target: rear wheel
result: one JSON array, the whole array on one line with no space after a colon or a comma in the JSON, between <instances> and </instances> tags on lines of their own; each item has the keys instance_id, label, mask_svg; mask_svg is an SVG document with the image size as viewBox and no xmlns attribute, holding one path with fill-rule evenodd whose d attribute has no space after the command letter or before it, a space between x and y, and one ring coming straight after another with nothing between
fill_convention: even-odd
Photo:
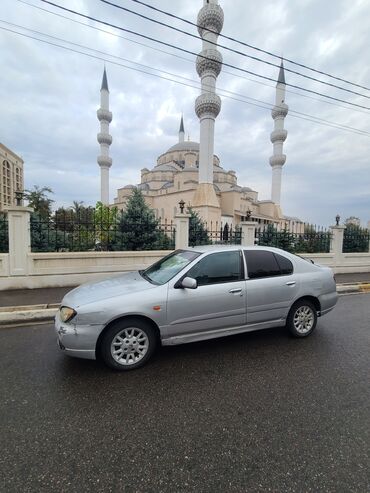
<instances>
[{"instance_id":1,"label":"rear wheel","mask_svg":"<svg viewBox=\"0 0 370 493\"><path fill-rule=\"evenodd\" d=\"M315 308L313 304L309 301L303 299L294 304L291 309L288 316L286 325L292 335L296 337L305 337L311 334L315 328L317 323L317 313Z\"/></svg>"},{"instance_id":2,"label":"rear wheel","mask_svg":"<svg viewBox=\"0 0 370 493\"><path fill-rule=\"evenodd\" d=\"M142 320L136 319L128 319L119 321L112 325L103 336L101 346L101 354L104 361L108 366L116 370L122 371L133 370L145 364L153 354L157 344L157 339L156 334L152 326L148 323Z\"/></svg>"}]
</instances>

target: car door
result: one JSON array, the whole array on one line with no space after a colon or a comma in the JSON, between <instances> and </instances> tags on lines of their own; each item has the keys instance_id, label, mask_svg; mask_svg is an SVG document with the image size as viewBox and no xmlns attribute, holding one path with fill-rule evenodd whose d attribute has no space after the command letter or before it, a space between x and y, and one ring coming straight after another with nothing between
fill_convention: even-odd
<instances>
[{"instance_id":1,"label":"car door","mask_svg":"<svg viewBox=\"0 0 370 493\"><path fill-rule=\"evenodd\" d=\"M297 295L299 288L299 277L294 272L293 264L288 258L271 251L263 250L244 250L247 269L246 291L247 301L247 324L252 324L276 321L285 319L293 302Z\"/></svg>"},{"instance_id":2,"label":"car door","mask_svg":"<svg viewBox=\"0 0 370 493\"><path fill-rule=\"evenodd\" d=\"M198 285L196 289L189 289L169 287L167 310L168 323L167 328L169 337L239 326L246 324L246 308L245 293L244 264L240 250L212 253L200 259L184 276L191 277L197 280Z\"/></svg>"}]
</instances>

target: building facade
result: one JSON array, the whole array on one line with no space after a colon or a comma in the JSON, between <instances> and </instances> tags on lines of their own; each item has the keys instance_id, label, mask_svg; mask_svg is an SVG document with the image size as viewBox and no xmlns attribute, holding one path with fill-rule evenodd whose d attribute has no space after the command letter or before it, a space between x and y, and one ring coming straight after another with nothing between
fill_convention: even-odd
<instances>
[{"instance_id":1,"label":"building facade","mask_svg":"<svg viewBox=\"0 0 370 493\"><path fill-rule=\"evenodd\" d=\"M196 68L201 81L201 93L195 100L195 111L200 121L200 142L185 141L183 119L181 118L178 142L158 157L156 166L150 170L146 168L141 170L141 181L137 186L143 193L147 203L154 211L157 217L169 221L179 212L179 204L181 200L200 214L202 219L208 222L224 222L234 226L245 220L252 220L264 224L286 224L300 219L284 217L280 205L282 174L282 168L286 160L283 150L283 144L287 137L287 132L284 127L284 121L289 109L285 101L285 78L283 60L281 63L277 80L275 102L271 113L274 123L274 128L271 134L271 141L273 145L273 154L270 159L272 174L271 200L259 201L257 192L248 187L239 185L235 171L223 169L219 157L214 154L214 133L215 121L221 109L221 100L216 91L216 80L222 68L222 57L217 48L217 39L223 27L224 13L217 0L205 0L197 18L198 31L202 41L202 50L196 59ZM135 185L127 185L118 190L113 204L120 209L124 209Z\"/></svg>"},{"instance_id":2,"label":"building facade","mask_svg":"<svg viewBox=\"0 0 370 493\"><path fill-rule=\"evenodd\" d=\"M23 191L24 187L24 161L16 154L4 145L0 143L0 211L4 209L5 206L12 206L16 204L15 195L15 191Z\"/></svg>"},{"instance_id":3,"label":"building facade","mask_svg":"<svg viewBox=\"0 0 370 493\"><path fill-rule=\"evenodd\" d=\"M199 183L199 160L200 146L198 142L184 140L184 128L182 118L181 121L178 142L158 157L156 166L151 169L145 168L141 170L141 182L137 185L127 185L117 190L117 196L114 200L114 205L120 209L124 209L133 189L137 187L141 190L149 207L153 209L157 217L168 221L173 219L174 215L180 212L179 202L183 200L187 206L194 206L193 199ZM219 220L235 225L249 218L263 224L281 222L283 218L280 211L280 207L269 200L263 201L258 201L258 192L250 188L239 185L235 171L231 170L227 171L222 167L218 156L213 154L213 187L220 212Z\"/></svg>"}]
</instances>

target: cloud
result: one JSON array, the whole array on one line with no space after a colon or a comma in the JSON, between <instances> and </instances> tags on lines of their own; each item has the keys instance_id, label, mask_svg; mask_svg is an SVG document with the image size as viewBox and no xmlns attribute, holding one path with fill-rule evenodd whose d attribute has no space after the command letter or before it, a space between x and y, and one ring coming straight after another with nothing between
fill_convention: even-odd
<instances>
[{"instance_id":1,"label":"cloud","mask_svg":"<svg viewBox=\"0 0 370 493\"><path fill-rule=\"evenodd\" d=\"M96 161L99 150L96 138L99 128L96 111L99 105L103 61L0 30L0 47L4 67L0 89L2 104L1 141L25 159L26 188L36 185L53 187L56 205L67 205L77 199L93 205L99 198L100 171ZM66 44L70 48L106 59L113 121L110 128L113 137L110 194L112 201L118 187L140 181L140 168L154 166L157 157L176 142L180 116L184 112L186 138L189 132L191 140L199 140L199 122L194 112L194 101L199 93L199 83L193 56L107 27L100 27L125 38L116 37L12 0L3 0L3 20L145 65L139 69L164 77L160 78L117 65L135 67L132 63ZM364 224L370 217L370 179L368 154L369 138L304 120L295 111L333 122L369 131L369 111L358 112L326 103L323 96L302 97L298 89L288 88L286 100L290 108L285 124L289 134L283 150L288 158L283 170L282 203L284 213L317 223L330 224L338 212L344 217L359 216ZM370 71L360 54L365 53L370 42L368 23L370 4L364 1L323 3L319 0L279 1L234 0L231 7L227 1L221 1L225 16L223 33L250 44L369 87ZM274 83L224 66L216 86L236 94L222 93L222 110L216 122L215 149L224 167L237 171L240 184L257 190L261 199L269 199L271 183L269 159L273 149L269 139L273 126L270 111L251 104L273 103L275 95ZM166 29L93 0L67 0L62 4L67 7L187 49L196 53L202 49L200 41ZM368 106L367 99L286 72L286 82ZM276 79L277 68L221 49L225 62ZM193 0L174 4L171 0L161 0L157 6L195 22L201 2ZM249 55L276 62L265 54L220 38L220 43L240 50ZM196 34L196 30L177 21L155 14L160 19ZM97 24L50 7L44 8L93 26ZM324 77L286 63L287 68L328 80ZM190 80L176 79L183 84L175 84L165 72L177 74ZM155 16L144 7L129 4L130 8ZM57 44L62 42L36 34L32 35ZM22 31L1 22L0 27ZM342 81L332 82L353 89Z\"/></svg>"}]
</instances>

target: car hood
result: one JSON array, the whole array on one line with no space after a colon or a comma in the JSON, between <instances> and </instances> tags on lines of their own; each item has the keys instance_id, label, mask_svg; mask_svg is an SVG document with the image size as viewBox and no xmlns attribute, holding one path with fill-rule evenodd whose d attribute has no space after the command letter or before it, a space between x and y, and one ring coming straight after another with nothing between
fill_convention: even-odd
<instances>
[{"instance_id":1,"label":"car hood","mask_svg":"<svg viewBox=\"0 0 370 493\"><path fill-rule=\"evenodd\" d=\"M127 273L116 277L112 277L98 281L84 284L74 289L65 295L60 306L68 306L73 308L77 308L82 305L99 301L106 299L155 288L157 286L152 284L148 281L141 277L138 271Z\"/></svg>"}]
</instances>

